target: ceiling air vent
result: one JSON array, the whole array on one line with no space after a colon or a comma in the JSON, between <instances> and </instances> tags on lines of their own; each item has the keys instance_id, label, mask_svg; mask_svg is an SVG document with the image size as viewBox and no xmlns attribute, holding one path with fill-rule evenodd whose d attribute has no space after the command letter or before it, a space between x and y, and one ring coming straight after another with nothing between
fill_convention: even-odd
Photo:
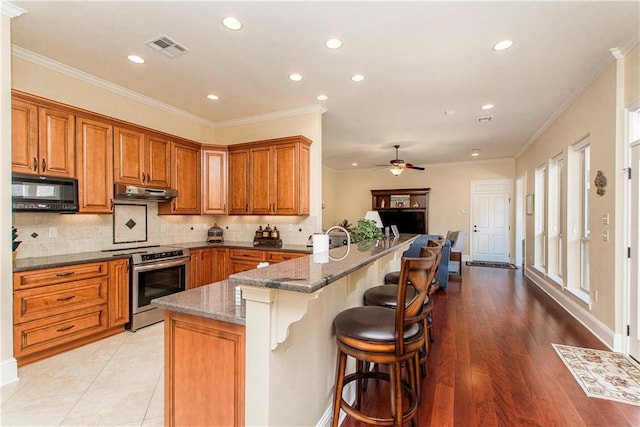
<instances>
[{"instance_id":1,"label":"ceiling air vent","mask_svg":"<svg viewBox=\"0 0 640 427\"><path fill-rule=\"evenodd\" d=\"M492 121L493 117L494 116L486 116L482 117L478 117L477 120L478 123L487 123Z\"/></svg>"},{"instance_id":2,"label":"ceiling air vent","mask_svg":"<svg viewBox=\"0 0 640 427\"><path fill-rule=\"evenodd\" d=\"M161 35L148 41L145 44L168 57L173 58L180 55L190 52L190 50L184 46L180 44L174 40L165 35Z\"/></svg>"}]
</instances>

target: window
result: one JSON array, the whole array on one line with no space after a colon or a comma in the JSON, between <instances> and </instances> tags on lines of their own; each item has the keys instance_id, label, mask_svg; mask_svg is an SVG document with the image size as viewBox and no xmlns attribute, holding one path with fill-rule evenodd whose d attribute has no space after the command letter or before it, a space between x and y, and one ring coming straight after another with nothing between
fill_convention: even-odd
<instances>
[{"instance_id":1,"label":"window","mask_svg":"<svg viewBox=\"0 0 640 427\"><path fill-rule=\"evenodd\" d=\"M546 183L546 166L542 165L536 169L535 174L534 213L535 232L534 249L534 266L541 271L546 271L546 237L545 218L546 212L545 205Z\"/></svg>"},{"instance_id":2,"label":"window","mask_svg":"<svg viewBox=\"0 0 640 427\"><path fill-rule=\"evenodd\" d=\"M566 273L565 282L571 291L588 302L590 289L589 276L589 248L590 230L589 225L590 187L590 150L589 139L585 138L573 146L569 151L569 164L566 200L567 200L568 234L566 233L567 258L564 264Z\"/></svg>"},{"instance_id":3,"label":"window","mask_svg":"<svg viewBox=\"0 0 640 427\"><path fill-rule=\"evenodd\" d=\"M547 273L557 282L562 284L563 280L564 261L563 256L563 247L564 229L562 217L564 209L564 198L562 185L563 163L563 158L561 153L549 161L548 192L548 199L547 216L548 220L547 253Z\"/></svg>"}]
</instances>

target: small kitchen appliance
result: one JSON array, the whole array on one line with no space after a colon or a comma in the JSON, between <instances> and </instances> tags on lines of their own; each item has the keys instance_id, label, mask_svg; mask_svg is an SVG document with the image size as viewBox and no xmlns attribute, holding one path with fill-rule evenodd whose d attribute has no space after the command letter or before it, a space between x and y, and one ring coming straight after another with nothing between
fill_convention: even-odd
<instances>
[{"instance_id":1,"label":"small kitchen appliance","mask_svg":"<svg viewBox=\"0 0 640 427\"><path fill-rule=\"evenodd\" d=\"M224 242L223 233L223 229L215 223L214 223L213 227L209 228L207 235L207 243L220 243Z\"/></svg>"}]
</instances>

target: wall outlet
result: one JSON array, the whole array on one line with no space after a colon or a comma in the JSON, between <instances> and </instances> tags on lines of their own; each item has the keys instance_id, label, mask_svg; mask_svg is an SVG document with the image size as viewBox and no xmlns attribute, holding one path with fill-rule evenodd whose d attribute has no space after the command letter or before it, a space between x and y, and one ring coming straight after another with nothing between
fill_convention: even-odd
<instances>
[{"instance_id":1,"label":"wall outlet","mask_svg":"<svg viewBox=\"0 0 640 427\"><path fill-rule=\"evenodd\" d=\"M57 228L55 227L49 227L49 238L57 238Z\"/></svg>"},{"instance_id":2,"label":"wall outlet","mask_svg":"<svg viewBox=\"0 0 640 427\"><path fill-rule=\"evenodd\" d=\"M592 290L591 293L591 297L592 301L597 302L598 300L598 292L596 290Z\"/></svg>"},{"instance_id":3,"label":"wall outlet","mask_svg":"<svg viewBox=\"0 0 640 427\"><path fill-rule=\"evenodd\" d=\"M165 233L168 231L168 227L167 224L162 224L161 223L160 228L161 233Z\"/></svg>"}]
</instances>

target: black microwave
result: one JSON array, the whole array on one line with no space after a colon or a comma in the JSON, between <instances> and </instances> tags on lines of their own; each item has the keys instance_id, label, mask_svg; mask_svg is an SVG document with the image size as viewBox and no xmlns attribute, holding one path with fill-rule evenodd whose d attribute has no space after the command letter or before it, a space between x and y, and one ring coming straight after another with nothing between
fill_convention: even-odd
<instances>
[{"instance_id":1,"label":"black microwave","mask_svg":"<svg viewBox=\"0 0 640 427\"><path fill-rule=\"evenodd\" d=\"M12 174L12 205L13 211L71 212L78 212L78 181L75 179L19 174Z\"/></svg>"}]
</instances>

